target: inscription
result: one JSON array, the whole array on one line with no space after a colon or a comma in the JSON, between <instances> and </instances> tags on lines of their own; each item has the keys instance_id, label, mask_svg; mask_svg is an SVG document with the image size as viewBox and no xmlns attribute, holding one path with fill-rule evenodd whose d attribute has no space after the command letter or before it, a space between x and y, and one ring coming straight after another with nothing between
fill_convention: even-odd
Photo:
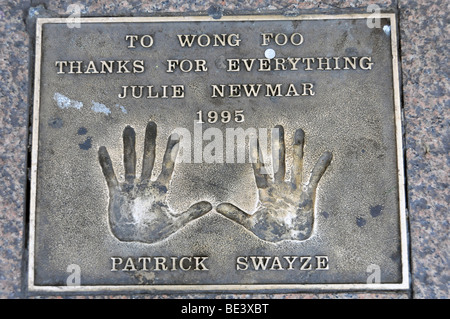
<instances>
[{"instance_id":1,"label":"inscription","mask_svg":"<svg viewBox=\"0 0 450 319\"><path fill-rule=\"evenodd\" d=\"M184 85L162 85L158 87L151 85L132 85L128 86L122 86L122 92L117 96L121 99L125 99L129 96L135 99L145 98L149 99L162 98L162 99L167 98L184 98L184 94L185 90Z\"/></svg>"},{"instance_id":2,"label":"inscription","mask_svg":"<svg viewBox=\"0 0 450 319\"><path fill-rule=\"evenodd\" d=\"M206 271L210 270L207 264L208 256L183 256L179 257L175 256L166 257L162 256L140 256L138 257L111 257L111 271L116 272L120 271L125 272L148 271ZM329 270L329 260L328 256L322 255L314 256L237 256L235 264L236 270L240 271L255 270L253 271L292 270L312 271L315 270Z\"/></svg>"},{"instance_id":3,"label":"inscription","mask_svg":"<svg viewBox=\"0 0 450 319\"><path fill-rule=\"evenodd\" d=\"M207 47L211 45L214 47L225 46L227 45L231 47L238 47L241 41L240 34L212 34L214 35L202 34L198 35L194 34L183 34L181 35L177 35L178 40L181 47L192 47L194 43L200 47Z\"/></svg>"},{"instance_id":4,"label":"inscription","mask_svg":"<svg viewBox=\"0 0 450 319\"><path fill-rule=\"evenodd\" d=\"M212 85L212 89L211 98L226 97L232 98L245 97L256 97L260 96L269 97L279 97L283 96L287 97L310 96L316 95L313 90L314 86L312 83L286 84L232 84L224 85L226 84Z\"/></svg>"},{"instance_id":5,"label":"inscription","mask_svg":"<svg viewBox=\"0 0 450 319\"><path fill-rule=\"evenodd\" d=\"M270 44L273 39L274 41L277 45L282 46L286 45L288 42L294 46L298 46L303 43L304 38L302 34L296 32L289 35L289 36L283 33L261 33L262 42L261 44L262 46L266 46Z\"/></svg>"},{"instance_id":6,"label":"inscription","mask_svg":"<svg viewBox=\"0 0 450 319\"><path fill-rule=\"evenodd\" d=\"M221 123L227 123L231 121L233 121L237 123L241 123L245 121L245 117L243 113L243 110L236 110L232 112L226 110L219 113L215 111L211 111L207 112L207 117L206 121L209 123L215 123L220 120ZM197 112L198 117L197 119L197 123L200 124L205 123L202 109Z\"/></svg>"},{"instance_id":7,"label":"inscription","mask_svg":"<svg viewBox=\"0 0 450 319\"><path fill-rule=\"evenodd\" d=\"M141 47L148 48L152 47L154 42L153 37L152 35L126 35L124 40L128 41L128 45L127 48L136 48L137 43L139 43Z\"/></svg>"},{"instance_id":8,"label":"inscription","mask_svg":"<svg viewBox=\"0 0 450 319\"><path fill-rule=\"evenodd\" d=\"M273 49L270 58L256 58L250 57L228 58L222 56L216 70L224 70L228 73L243 72L303 71L329 71L372 70L374 62L371 56L276 57ZM295 97L316 96L315 84L309 82L299 83L250 83L214 84L210 85L211 98L246 98L263 96L264 97ZM98 61L68 60L59 60L54 63L57 75L65 75L118 74L122 75L133 74L140 74L146 71L144 60L131 60L102 60ZM123 85L117 97L121 99L185 99L187 90L183 84L150 84L148 85ZM180 47L188 49L194 48L217 47L239 47L242 39L239 33L224 34L177 34L176 38ZM163 62L166 68L166 73L174 74L195 73L208 73L210 70L207 59L167 59ZM260 46L264 47L273 44L280 47L289 45L297 47L305 43L305 36L299 32L288 34L283 33L261 32L260 37ZM125 36L126 49L133 50L139 47L152 50L157 44L154 36L150 34L129 34Z\"/></svg>"},{"instance_id":9,"label":"inscription","mask_svg":"<svg viewBox=\"0 0 450 319\"><path fill-rule=\"evenodd\" d=\"M236 258L236 270L240 271L251 270L304 270L308 271L317 270L329 270L329 260L328 256L240 256Z\"/></svg>"},{"instance_id":10,"label":"inscription","mask_svg":"<svg viewBox=\"0 0 450 319\"><path fill-rule=\"evenodd\" d=\"M233 58L227 59L227 72L238 72L242 70L249 72L254 71L264 72L275 71L308 71L319 70L323 71L340 70L355 70L359 69L366 70L371 70L373 65L372 58L364 56L365 57L301 57L275 58L271 59L265 58Z\"/></svg>"},{"instance_id":11,"label":"inscription","mask_svg":"<svg viewBox=\"0 0 450 319\"><path fill-rule=\"evenodd\" d=\"M142 73L145 71L144 62L143 60L108 60L94 61L56 61L55 66L57 69L57 74L110 74L114 73L119 74Z\"/></svg>"},{"instance_id":12,"label":"inscription","mask_svg":"<svg viewBox=\"0 0 450 319\"><path fill-rule=\"evenodd\" d=\"M175 271L179 270L184 271L208 271L209 269L206 263L209 257L203 256L189 256L175 257L153 256L142 256L138 257L111 257L111 271L114 272L120 271L124 272L147 271Z\"/></svg>"}]
</instances>

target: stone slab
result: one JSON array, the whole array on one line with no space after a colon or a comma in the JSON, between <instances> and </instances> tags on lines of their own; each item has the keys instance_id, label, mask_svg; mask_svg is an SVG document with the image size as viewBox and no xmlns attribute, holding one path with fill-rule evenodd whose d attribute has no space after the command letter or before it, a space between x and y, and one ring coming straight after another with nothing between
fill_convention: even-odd
<instances>
[{"instance_id":1,"label":"stone slab","mask_svg":"<svg viewBox=\"0 0 450 319\"><path fill-rule=\"evenodd\" d=\"M406 173L409 220L411 232L411 289L409 293L382 292L376 293L317 293L273 294L197 294L145 295L146 298L342 298L448 298L448 273L445 269L448 262L448 217L445 213L448 206L448 152L444 146L448 133L448 117L443 88L447 86L445 71L445 24L446 12L444 2L440 0L426 1L376 1L381 8L398 12L402 63L402 93L405 118L406 156L407 169ZM69 4L58 1L40 1L42 7L24 0L6 3L0 10L0 31L3 41L0 47L2 58L1 86L0 149L1 156L0 237L0 298L20 298L29 297L26 287L27 249L26 233L27 217L27 164L28 117L31 100L34 37L33 22L37 15L61 17L70 15ZM281 12L297 13L301 11L318 12L331 11L335 12L350 11L367 12L368 3L359 1L332 1L299 2L285 1L227 1L213 7L208 3L200 1L192 2L166 1L157 3L148 1L125 1L115 4L104 1L86 1L81 12L82 16L138 16L172 12L204 14L215 11L226 15L239 13L254 14ZM144 295L114 296L114 298L140 298ZM96 298L110 298L113 296L103 295Z\"/></svg>"}]
</instances>

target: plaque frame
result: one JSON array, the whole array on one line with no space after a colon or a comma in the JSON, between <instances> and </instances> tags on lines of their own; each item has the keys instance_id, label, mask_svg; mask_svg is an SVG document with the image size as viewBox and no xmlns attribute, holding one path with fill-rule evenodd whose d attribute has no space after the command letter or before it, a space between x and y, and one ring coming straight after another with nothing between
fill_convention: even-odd
<instances>
[{"instance_id":1,"label":"plaque frame","mask_svg":"<svg viewBox=\"0 0 450 319\"><path fill-rule=\"evenodd\" d=\"M67 18L38 18L36 24L35 61L33 103L31 167L30 172L29 226L28 281L28 290L33 293L113 293L136 292L158 293L167 292L176 293L201 292L294 292L317 291L366 291L405 290L410 289L408 250L406 202L402 131L402 110L401 106L398 52L397 25L396 13L380 13L379 18L390 19L391 33L392 66L395 118L395 131L398 177L399 217L401 252L401 271L402 281L398 283L360 284L246 284L191 285L107 285L75 286L48 286L36 285L34 275L35 271L36 201L39 130L39 120L42 46L43 28L44 24L56 24L67 23ZM209 16L179 16L157 17L79 17L79 23L124 23L131 22L136 23L169 22L218 22L268 21L275 20L286 21L295 20L368 19L374 16L366 13L352 13L348 14L309 14L294 16L270 15L252 15L224 16L219 19L215 19Z\"/></svg>"}]
</instances>

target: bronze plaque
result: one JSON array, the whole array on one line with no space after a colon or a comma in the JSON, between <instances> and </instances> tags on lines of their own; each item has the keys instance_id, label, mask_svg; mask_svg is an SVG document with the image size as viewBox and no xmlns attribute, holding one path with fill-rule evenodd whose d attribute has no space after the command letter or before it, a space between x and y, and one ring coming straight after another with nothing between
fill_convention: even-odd
<instances>
[{"instance_id":1,"label":"bronze plaque","mask_svg":"<svg viewBox=\"0 0 450 319\"><path fill-rule=\"evenodd\" d=\"M267 291L408 289L408 274L400 108L395 14L353 14L345 15L268 16L192 17L37 19L32 163L31 167L29 289L36 292L179 291Z\"/></svg>"}]
</instances>

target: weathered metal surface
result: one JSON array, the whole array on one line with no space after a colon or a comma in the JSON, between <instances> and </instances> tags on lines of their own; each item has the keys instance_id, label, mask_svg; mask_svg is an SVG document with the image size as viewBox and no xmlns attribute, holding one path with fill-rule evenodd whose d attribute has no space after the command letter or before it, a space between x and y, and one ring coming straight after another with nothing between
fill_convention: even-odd
<instances>
[{"instance_id":1,"label":"weathered metal surface","mask_svg":"<svg viewBox=\"0 0 450 319\"><path fill-rule=\"evenodd\" d=\"M394 14L383 14L374 22L366 15L280 17L271 16L225 17L217 21L209 17L171 18L85 18L77 25L64 19L38 19L32 169L29 289L39 291L82 291L137 290L160 291L350 289L403 289L408 287L400 114Z\"/></svg>"}]
</instances>

